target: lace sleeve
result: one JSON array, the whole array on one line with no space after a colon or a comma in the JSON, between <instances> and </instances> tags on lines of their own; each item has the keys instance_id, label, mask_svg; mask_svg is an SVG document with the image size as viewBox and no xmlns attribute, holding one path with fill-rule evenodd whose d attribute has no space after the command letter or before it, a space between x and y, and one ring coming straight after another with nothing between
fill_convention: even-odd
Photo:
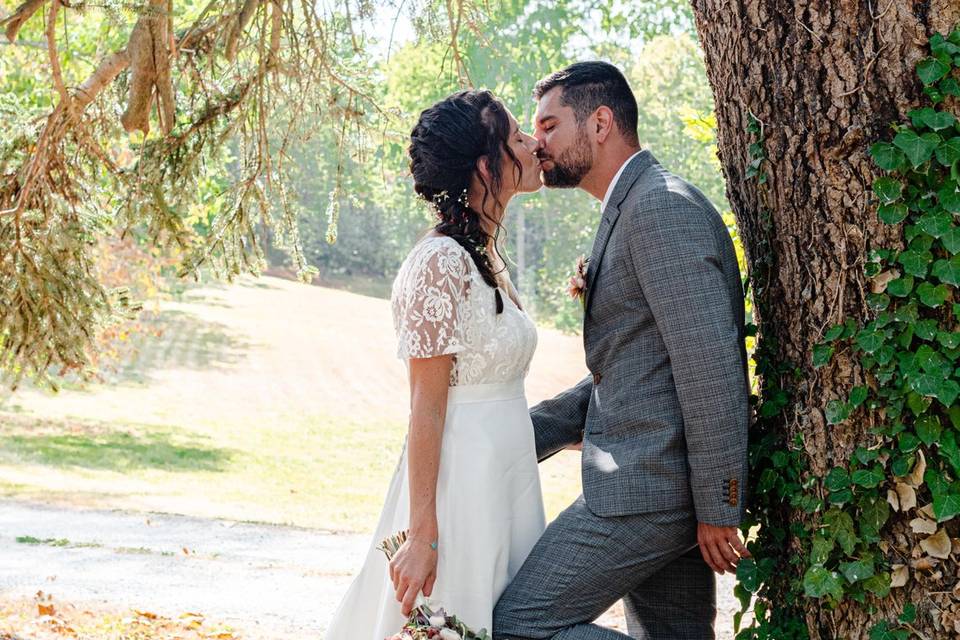
<instances>
[{"instance_id":1,"label":"lace sleeve","mask_svg":"<svg viewBox=\"0 0 960 640\"><path fill-rule=\"evenodd\" d=\"M458 353L464 349L464 324L468 314L466 302L469 285L469 257L459 246L438 239L426 241L411 255L398 277L393 296L394 323L398 339L398 356L402 359L425 358Z\"/></svg>"}]
</instances>

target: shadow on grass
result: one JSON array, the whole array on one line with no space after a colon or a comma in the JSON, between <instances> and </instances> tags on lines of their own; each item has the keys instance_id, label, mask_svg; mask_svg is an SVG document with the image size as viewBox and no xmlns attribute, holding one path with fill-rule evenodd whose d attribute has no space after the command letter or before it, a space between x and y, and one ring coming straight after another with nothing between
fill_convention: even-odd
<instances>
[{"instance_id":1,"label":"shadow on grass","mask_svg":"<svg viewBox=\"0 0 960 640\"><path fill-rule=\"evenodd\" d=\"M40 464L59 467L78 467L122 472L149 469L177 472L198 471L224 471L235 454L229 449L209 446L204 439L180 434L173 430L160 427L142 427L126 429L89 423L75 424L67 420L60 422L41 422L29 427L5 426L0 432L0 462ZM0 415L0 422L7 422L8 415Z\"/></svg>"},{"instance_id":2,"label":"shadow on grass","mask_svg":"<svg viewBox=\"0 0 960 640\"><path fill-rule=\"evenodd\" d=\"M124 383L143 384L149 382L154 371L175 368L187 368L201 370L218 370L228 368L244 360L253 344L224 324L205 319L195 314L180 310L164 310L143 319L149 330L136 337L124 356L109 370L103 372L104 378L111 383Z\"/></svg>"}]
</instances>

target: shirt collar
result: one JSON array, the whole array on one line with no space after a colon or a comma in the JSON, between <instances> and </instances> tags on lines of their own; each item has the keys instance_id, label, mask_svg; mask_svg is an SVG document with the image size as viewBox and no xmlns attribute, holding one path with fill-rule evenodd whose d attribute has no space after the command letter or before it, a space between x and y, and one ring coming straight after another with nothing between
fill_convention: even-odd
<instances>
[{"instance_id":1,"label":"shirt collar","mask_svg":"<svg viewBox=\"0 0 960 640\"><path fill-rule=\"evenodd\" d=\"M627 165L629 164L631 160L643 151L639 150L625 160L611 181L606 192L601 205L601 213L605 210L609 200L618 181Z\"/></svg>"}]
</instances>

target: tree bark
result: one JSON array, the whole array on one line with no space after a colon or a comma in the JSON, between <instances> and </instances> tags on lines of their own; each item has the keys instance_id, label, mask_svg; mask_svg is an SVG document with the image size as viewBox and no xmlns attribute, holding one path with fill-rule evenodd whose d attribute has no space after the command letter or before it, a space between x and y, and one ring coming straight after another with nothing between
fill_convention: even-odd
<instances>
[{"instance_id":1,"label":"tree bark","mask_svg":"<svg viewBox=\"0 0 960 640\"><path fill-rule=\"evenodd\" d=\"M808 470L821 478L833 465L845 466L857 445L868 443L867 425L853 421L827 428L823 409L830 399L845 399L852 385L863 382L856 360L839 354L828 367L814 370L810 353L827 328L847 317L862 319L867 316L866 295L870 290L862 269L870 247L895 246L899 232L878 222L869 196L877 171L867 154L871 142L891 138L890 124L905 121L907 112L918 105L922 94L914 65L927 54L926 41L935 32L948 33L960 19L960 4L955 0L821 0L691 0L716 104L719 153L757 297L762 297L764 313L757 320L762 335L776 340L778 360L800 369L800 375L787 382L793 403L778 418L787 437L802 436ZM872 622L897 618L904 600L951 606L953 595L929 596L918 571L904 589L895 589L873 614L845 605L832 612L811 598L805 608L811 638L865 638ZM746 131L751 112L764 125L767 183L762 187L747 175L754 136ZM938 631L929 614L916 622L929 638L953 636L953 629ZM887 527L888 536L913 534L900 523ZM758 291L756 275L764 270L770 276ZM791 517L808 523L812 516L797 512Z\"/></svg>"}]
</instances>

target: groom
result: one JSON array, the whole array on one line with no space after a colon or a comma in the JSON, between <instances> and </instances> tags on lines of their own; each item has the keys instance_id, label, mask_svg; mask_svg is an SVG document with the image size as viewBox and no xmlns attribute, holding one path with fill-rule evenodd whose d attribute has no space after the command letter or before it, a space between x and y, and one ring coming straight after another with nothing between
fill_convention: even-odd
<instances>
[{"instance_id":1,"label":"groom","mask_svg":"<svg viewBox=\"0 0 960 640\"><path fill-rule=\"evenodd\" d=\"M502 596L494 612L495 639L617 640L628 637L591 622L622 597L631 637L652 640L714 638L715 596L714 572L734 571L740 557L749 555L737 534L745 496L748 412L743 293L734 247L721 217L699 190L665 170L637 141L637 104L625 78L612 64L583 61L539 81L533 94L538 101L535 123L544 182L549 187L579 187L602 202L602 215L587 269L583 336L589 375L575 387L531 409L540 461L582 440L582 495L552 522Z\"/></svg>"}]
</instances>

